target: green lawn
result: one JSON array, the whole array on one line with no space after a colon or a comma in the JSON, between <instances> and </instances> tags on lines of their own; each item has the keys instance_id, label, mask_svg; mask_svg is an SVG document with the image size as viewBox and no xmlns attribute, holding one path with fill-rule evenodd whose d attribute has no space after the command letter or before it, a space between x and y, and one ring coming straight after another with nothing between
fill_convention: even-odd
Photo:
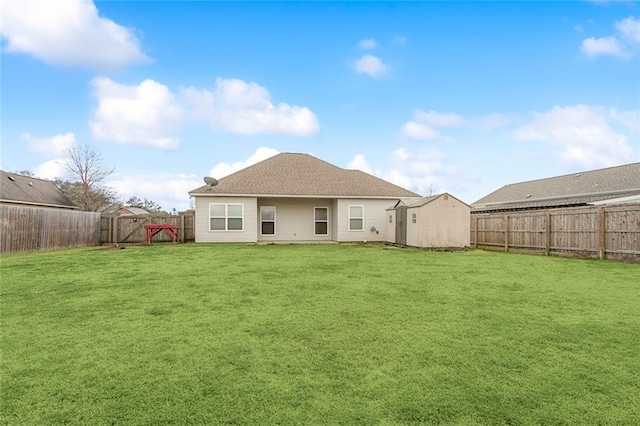
<instances>
[{"instance_id":1,"label":"green lawn","mask_svg":"<svg viewBox=\"0 0 640 426\"><path fill-rule=\"evenodd\" d=\"M189 244L84 249L2 257L1 261L1 424L337 424L640 424L640 265L477 251L451 253L355 245L262 246Z\"/></svg>"}]
</instances>

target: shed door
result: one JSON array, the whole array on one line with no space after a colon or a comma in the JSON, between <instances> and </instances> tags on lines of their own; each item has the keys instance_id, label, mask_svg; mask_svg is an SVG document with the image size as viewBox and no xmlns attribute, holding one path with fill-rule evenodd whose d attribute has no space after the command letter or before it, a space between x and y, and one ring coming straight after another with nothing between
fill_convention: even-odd
<instances>
[{"instance_id":1,"label":"shed door","mask_svg":"<svg viewBox=\"0 0 640 426\"><path fill-rule=\"evenodd\" d=\"M407 206L398 206L396 209L396 244L406 245L407 229L407 224L406 226L407 218Z\"/></svg>"}]
</instances>

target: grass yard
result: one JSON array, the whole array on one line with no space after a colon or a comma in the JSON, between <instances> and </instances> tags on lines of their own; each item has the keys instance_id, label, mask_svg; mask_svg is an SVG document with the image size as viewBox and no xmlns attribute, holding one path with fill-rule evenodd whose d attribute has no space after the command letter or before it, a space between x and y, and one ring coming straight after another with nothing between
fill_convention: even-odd
<instances>
[{"instance_id":1,"label":"grass yard","mask_svg":"<svg viewBox=\"0 0 640 426\"><path fill-rule=\"evenodd\" d=\"M640 265L488 252L441 253L378 246L318 245L267 246L187 244L128 247L124 249L94 248L2 257L1 261L1 423L13 425L67 424L473 424L640 424Z\"/></svg>"}]
</instances>

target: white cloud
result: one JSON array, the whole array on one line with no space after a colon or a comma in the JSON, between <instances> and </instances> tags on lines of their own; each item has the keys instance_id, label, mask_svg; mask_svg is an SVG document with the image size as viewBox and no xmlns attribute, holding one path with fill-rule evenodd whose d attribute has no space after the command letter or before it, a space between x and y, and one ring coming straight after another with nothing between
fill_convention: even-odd
<instances>
[{"instance_id":1,"label":"white cloud","mask_svg":"<svg viewBox=\"0 0 640 426\"><path fill-rule=\"evenodd\" d=\"M91 0L3 0L0 19L2 36L6 41L6 52L25 53L36 57L46 62L58 65L80 66L101 69L119 68L130 64L146 62L150 60L141 50L138 39L132 31L108 19L99 16L97 8Z\"/></svg>"},{"instance_id":2,"label":"white cloud","mask_svg":"<svg viewBox=\"0 0 640 426\"><path fill-rule=\"evenodd\" d=\"M68 133L57 135L50 137L35 137L28 133L22 133L21 138L27 143L27 147L30 152L39 153L54 156L60 155L76 144L76 140L73 133Z\"/></svg>"},{"instance_id":3,"label":"white cloud","mask_svg":"<svg viewBox=\"0 0 640 426\"><path fill-rule=\"evenodd\" d=\"M179 211L183 211L190 208L190 204L188 192L202 185L203 184L202 177L199 177L194 174L175 174L164 173L153 175L128 175L116 174L111 176L105 183L116 191L125 200L133 196L149 199L159 204L166 211L170 211L174 208Z\"/></svg>"},{"instance_id":4,"label":"white cloud","mask_svg":"<svg viewBox=\"0 0 640 426\"><path fill-rule=\"evenodd\" d=\"M630 129L635 130L640 129L640 110L619 111L612 107L609 112L609 116L613 121L618 123Z\"/></svg>"},{"instance_id":5,"label":"white cloud","mask_svg":"<svg viewBox=\"0 0 640 426\"><path fill-rule=\"evenodd\" d=\"M353 67L357 73L362 74L366 74L375 79L382 79L388 77L390 74L390 67L384 63L381 59L373 55L364 55L353 64Z\"/></svg>"},{"instance_id":6,"label":"white cloud","mask_svg":"<svg viewBox=\"0 0 640 426\"><path fill-rule=\"evenodd\" d=\"M376 41L373 39L364 39L360 41L359 40L358 46L363 49L370 50L374 49L378 46L377 45Z\"/></svg>"},{"instance_id":7,"label":"white cloud","mask_svg":"<svg viewBox=\"0 0 640 426\"><path fill-rule=\"evenodd\" d=\"M272 104L270 92L264 87L252 82L247 82L237 79L228 79L216 78L214 91L191 87L181 89L181 98L192 119L206 121L216 129L241 134L277 134L297 136L307 136L317 134L320 128L316 117L309 108L281 103L276 105Z\"/></svg>"},{"instance_id":8,"label":"white cloud","mask_svg":"<svg viewBox=\"0 0 640 426\"><path fill-rule=\"evenodd\" d=\"M442 192L447 191L446 184L451 178L458 174L458 170L454 167L445 163L445 154L441 151L432 149L415 152L410 152L405 148L399 148L392 153L391 160L391 167L389 171L383 174L384 179L423 195L427 195L434 191Z\"/></svg>"},{"instance_id":9,"label":"white cloud","mask_svg":"<svg viewBox=\"0 0 640 426\"><path fill-rule=\"evenodd\" d=\"M417 108L413 113L412 119L404 124L401 129L401 135L410 139L425 140L433 140L444 139L442 135L434 129L437 127L452 127L465 125L466 121L463 117L455 113L439 113L433 110L425 112Z\"/></svg>"},{"instance_id":10,"label":"white cloud","mask_svg":"<svg viewBox=\"0 0 640 426\"><path fill-rule=\"evenodd\" d=\"M93 136L99 140L106 140L120 143L166 149L176 149L179 145L179 140L169 135L174 132L176 126L182 118L183 112L175 97L166 86L150 79L144 81L138 85L132 86L123 85L104 77L93 78L92 83L94 87L98 105L89 123Z\"/></svg>"},{"instance_id":11,"label":"white cloud","mask_svg":"<svg viewBox=\"0 0 640 426\"><path fill-rule=\"evenodd\" d=\"M439 113L436 111L432 110L425 112L419 109L416 109L413 114L413 119L418 122L435 127L444 127L459 126L465 124L465 119L461 116L455 113Z\"/></svg>"},{"instance_id":12,"label":"white cloud","mask_svg":"<svg viewBox=\"0 0 640 426\"><path fill-rule=\"evenodd\" d=\"M63 178L67 174L67 170L64 165L64 160L61 158L55 158L37 166L33 171L35 176L44 179L48 179Z\"/></svg>"},{"instance_id":13,"label":"white cloud","mask_svg":"<svg viewBox=\"0 0 640 426\"><path fill-rule=\"evenodd\" d=\"M616 36L608 36L599 38L591 37L583 40L581 47L583 53L589 56L609 55L624 58L630 58L637 54L640 49L640 20L630 16L614 24L617 31Z\"/></svg>"},{"instance_id":14,"label":"white cloud","mask_svg":"<svg viewBox=\"0 0 640 426\"><path fill-rule=\"evenodd\" d=\"M613 130L607 121L611 118L603 108L586 105L578 105L563 107L557 106L546 112L534 112L529 123L516 130L514 135L520 140L534 140L557 144L562 147L559 153L560 157L568 163L575 164L589 168L603 167L627 163L633 159L634 154L632 149L627 142L627 137Z\"/></svg>"},{"instance_id":15,"label":"white cloud","mask_svg":"<svg viewBox=\"0 0 640 426\"><path fill-rule=\"evenodd\" d=\"M609 37L597 38L591 37L582 41L582 51L589 56L607 55L623 57L626 55L620 42L614 37L610 36Z\"/></svg>"},{"instance_id":16,"label":"white cloud","mask_svg":"<svg viewBox=\"0 0 640 426\"><path fill-rule=\"evenodd\" d=\"M99 103L89 123L94 139L164 149L177 149L180 143L175 134L179 125L188 122L210 124L214 129L240 134L276 134L298 136L307 136L319 133L319 124L315 115L307 108L282 103L274 105L267 89L255 83L248 83L238 79L216 79L216 88L212 91L193 87L181 88L179 97L173 94L167 86L149 79L132 86L121 84L103 76L93 79L94 93Z\"/></svg>"},{"instance_id":17,"label":"white cloud","mask_svg":"<svg viewBox=\"0 0 640 426\"><path fill-rule=\"evenodd\" d=\"M428 194L436 189L444 191L445 182L458 173L455 167L445 164L443 152L436 150L425 150L417 152L411 152L402 146L392 152L390 158L390 167L385 171L373 170L363 154L357 154L348 165L349 168L356 168L379 177L397 185L423 195Z\"/></svg>"},{"instance_id":18,"label":"white cloud","mask_svg":"<svg viewBox=\"0 0 640 426\"><path fill-rule=\"evenodd\" d=\"M411 120L407 122L402 126L401 131L402 136L410 139L423 140L437 140L442 139L442 135L441 135L434 129L424 124L416 122Z\"/></svg>"},{"instance_id":19,"label":"white cloud","mask_svg":"<svg viewBox=\"0 0 640 426\"><path fill-rule=\"evenodd\" d=\"M248 159L231 164L229 163L219 163L212 168L209 175L217 179L218 179L229 175L259 162L279 154L279 151L273 148L264 147L260 147Z\"/></svg>"},{"instance_id":20,"label":"white cloud","mask_svg":"<svg viewBox=\"0 0 640 426\"><path fill-rule=\"evenodd\" d=\"M615 23L615 27L619 32L622 38L627 40L631 43L640 44L640 19L636 19L633 17L628 17L620 21Z\"/></svg>"},{"instance_id":21,"label":"white cloud","mask_svg":"<svg viewBox=\"0 0 640 426\"><path fill-rule=\"evenodd\" d=\"M353 170L359 170L369 174L375 174L366 160L364 154L356 154L353 159L347 164L347 168Z\"/></svg>"},{"instance_id":22,"label":"white cloud","mask_svg":"<svg viewBox=\"0 0 640 426\"><path fill-rule=\"evenodd\" d=\"M513 120L509 117L503 114L497 113L488 114L476 117L472 120L472 124L479 128L483 130L491 130L497 128L504 127L512 123Z\"/></svg>"}]
</instances>

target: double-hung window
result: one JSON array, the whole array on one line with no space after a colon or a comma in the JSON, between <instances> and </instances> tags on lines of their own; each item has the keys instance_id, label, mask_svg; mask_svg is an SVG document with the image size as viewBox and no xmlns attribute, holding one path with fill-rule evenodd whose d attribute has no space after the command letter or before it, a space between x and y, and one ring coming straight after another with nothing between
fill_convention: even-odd
<instances>
[{"instance_id":1,"label":"double-hung window","mask_svg":"<svg viewBox=\"0 0 640 426\"><path fill-rule=\"evenodd\" d=\"M314 235L318 236L319 235L328 235L328 207L314 207Z\"/></svg>"},{"instance_id":2,"label":"double-hung window","mask_svg":"<svg viewBox=\"0 0 640 426\"><path fill-rule=\"evenodd\" d=\"M364 231L364 206L360 205L349 205L349 231Z\"/></svg>"},{"instance_id":3,"label":"double-hung window","mask_svg":"<svg viewBox=\"0 0 640 426\"><path fill-rule=\"evenodd\" d=\"M210 204L210 231L243 231L243 204Z\"/></svg>"},{"instance_id":4,"label":"double-hung window","mask_svg":"<svg viewBox=\"0 0 640 426\"><path fill-rule=\"evenodd\" d=\"M275 225L276 215L276 210L275 206L261 206L260 211L261 231L261 235L275 235L276 231Z\"/></svg>"}]
</instances>

